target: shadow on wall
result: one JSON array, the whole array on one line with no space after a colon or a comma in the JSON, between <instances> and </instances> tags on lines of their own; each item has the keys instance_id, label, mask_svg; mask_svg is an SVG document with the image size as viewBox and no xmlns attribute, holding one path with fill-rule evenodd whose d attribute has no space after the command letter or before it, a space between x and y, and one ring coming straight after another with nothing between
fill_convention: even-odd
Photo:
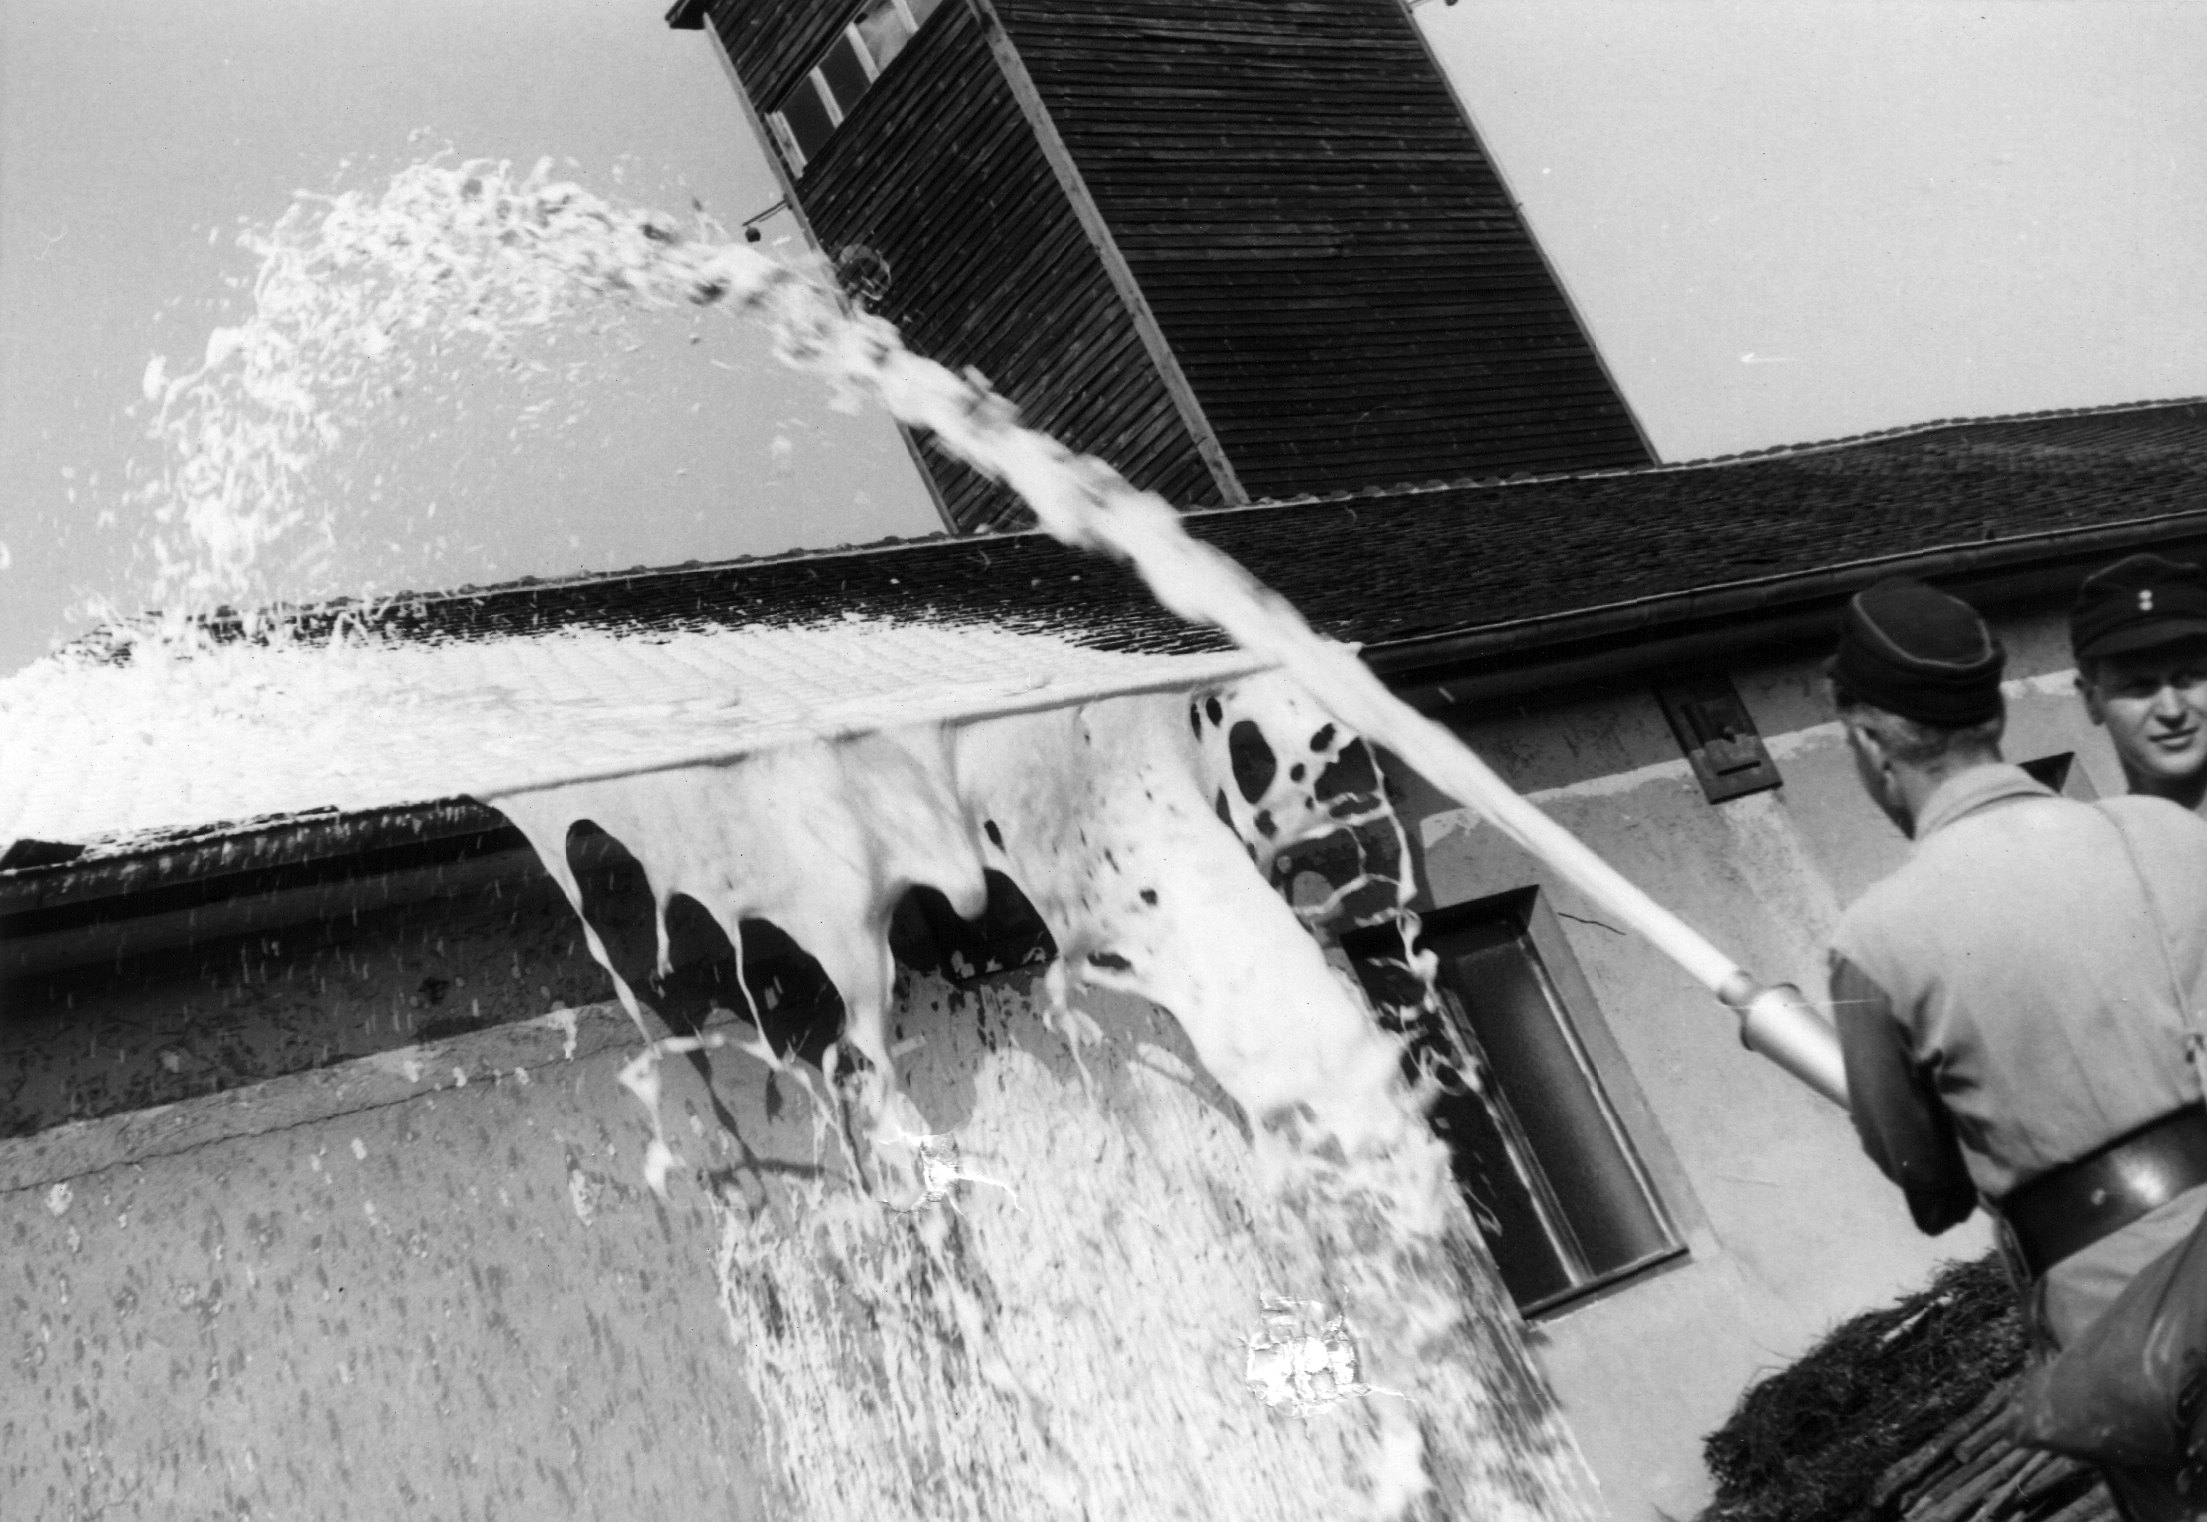
<instances>
[{"instance_id":1,"label":"shadow on wall","mask_svg":"<svg viewBox=\"0 0 2207 1522\"><path fill-rule=\"evenodd\" d=\"M574 910L525 844L489 855L403 902L372 874L323 895L274 885L254 900L264 927L126 955L88 953L75 964L0 974L0 1136L30 1135L62 1123L142 1110L426 1042L439 1042L611 998L608 977L586 950ZM770 922L745 922L744 999L734 949L698 903L680 896L668 908L670 972L659 976L650 891L635 857L605 832L582 825L568 842L590 919L640 1000L676 1034L694 1032L716 1007L761 1014L774 1047L815 1065L842 1028L843 1003L816 962ZM987 914L969 925L932 889L907 893L888 928L898 963L958 983L1050 960L1056 949L1030 904L1009 879L991 872Z\"/></svg>"},{"instance_id":2,"label":"shadow on wall","mask_svg":"<svg viewBox=\"0 0 2207 1522\"><path fill-rule=\"evenodd\" d=\"M590 821L580 821L569 832L566 854L582 891L583 913L600 937L615 971L676 1034L694 1033L716 1009L728 1009L754 1023L775 1050L817 1067L841 1034L844 1003L820 964L780 927L760 918L740 922L741 956L708 910L687 895L675 895L666 909L666 970L660 970L656 905L643 866L623 844ZM923 886L908 891L897 904L886 936L895 961L908 970L939 975L954 985L1052 960L1057 949L1039 915L1011 879L990 869L987 908L979 921L962 921L940 892Z\"/></svg>"}]
</instances>

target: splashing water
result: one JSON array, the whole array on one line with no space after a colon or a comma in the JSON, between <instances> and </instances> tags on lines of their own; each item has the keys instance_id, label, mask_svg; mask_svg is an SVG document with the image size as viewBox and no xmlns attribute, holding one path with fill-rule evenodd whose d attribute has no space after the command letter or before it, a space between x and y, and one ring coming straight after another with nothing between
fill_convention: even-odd
<instances>
[{"instance_id":1,"label":"splashing water","mask_svg":"<svg viewBox=\"0 0 2207 1522\"><path fill-rule=\"evenodd\" d=\"M617 208L571 183L554 181L548 159L521 177L504 164L432 161L398 173L380 194L302 195L281 219L240 239L258 260L248 317L212 333L196 366L174 375L165 357L152 359L142 381L161 464L130 493L150 519L151 602L160 612L152 633L170 646L189 645L208 618L233 609L251 637L282 636L287 626L273 596L280 575L328 560L340 524L321 472L353 427L417 386L445 355L472 353L508 369L544 370L521 358L515 340L626 295L647 306L710 298L671 273L662 254L718 230L705 218L686 235L668 218ZM549 404L520 409L526 426Z\"/></svg>"},{"instance_id":2,"label":"splashing water","mask_svg":"<svg viewBox=\"0 0 2207 1522\"><path fill-rule=\"evenodd\" d=\"M828 284L741 244L713 242L709 223L693 236L663 216L614 206L572 183L550 179L548 159L524 178L484 161L418 164L396 175L379 199L354 192L331 198L318 216L296 207L267 239L252 318L215 334L200 371L172 383L149 371L174 453L156 509L169 536L159 552L164 582L189 613L249 585L266 548L306 521L300 482L334 434L327 394L362 384L402 331L476 335L494 342L606 298L657 308L724 305L762 320L785 362L829 379L841 403L870 396L902 423L929 431L951 454L1018 491L1053 538L1130 561L1164 606L1283 666L1326 712L1486 817L1731 1004L1743 1008L1755 987L1743 970L1513 791L1446 729L1403 705L1348 647L1317 635L1292 607L1215 548L1188 537L1170 503L1134 488L1107 464L1018 423L1016 409L975 373L960 376L905 349L894 326L855 307Z\"/></svg>"},{"instance_id":3,"label":"splashing water","mask_svg":"<svg viewBox=\"0 0 2207 1522\"><path fill-rule=\"evenodd\" d=\"M1569 1514L1579 1503L1571 1447L1543 1403L1435 1143L1401 1078L1401 1052L1216 820L1182 702L1147 698L781 750L730 765L677 767L497 796L580 906L563 845L574 820L592 818L636 853L661 904L689 893L731 930L752 914L784 925L826 967L850 1009L849 1041L862 1053L871 1168L905 1168L913 1201L947 1190L935 1131L898 1090L881 1026L890 995L886 906L920 882L977 911L984 864L1008 868L1050 925L1065 969L1172 1009L1205 1066L1258 1127L1242 1161L1173 1176L1195 1192L1233 1179L1249 1221L1226 1234L1270 1281L1320 1289L1361 1338L1350 1384L1362 1388L1365 1362L1414 1400L1369 1403L1355 1424L1330 1428L1355 1481L1327 1503L1381 1517L1467 1506L1494 1517ZM1019 422L987 385L905 351L894 329L798 269L549 178L477 162L410 167L378 198L352 193L301 206L265 237L252 317L213 336L200 367L172 380L158 363L145 378L169 461L153 491L164 638L186 638L218 606L251 606L276 547L316 529L309 476L340 438L342 405L404 377L406 335L500 343L607 298L653 308L725 305L765 321L784 360L867 397L1022 494L1054 537L1132 560L1165 605L1280 663L1340 732L1315 746L1331 762L1361 733L1472 803L1490 803L1491 774L1224 556L1187 538L1171 506ZM957 1279L979 1260L1006 1285L1113 1200L1084 1199L1070 1162L1007 1183L1033 1212L992 1211L985 1229L1005 1250L960 1256L938 1209L892 1215L849 1194L802 1200L799 1231L761 1238L732 1210L723 1235L724 1308L792 1448L784 1465L819 1516L1024 1514L1123 1497L1142 1456L1074 1441L1012 1370L1027 1328ZM776 1329L757 1318L826 1262L878 1293L886 1393L845 1398L849 1328L806 1300ZM908 1470L844 1494L816 1472L916 1434L953 1458L975 1491L952 1510L913 1491ZM1116 1135L1092 1094L1087 1111L1061 1099L1013 1117L1032 1139ZM1308 838L1381 821L1305 801L1295 822ZM948 1368L926 1329L945 1319L978 1381ZM1561 847L1503 804L1496 821L1551 858ZM662 1043L625 1076L648 1104ZM679 1166L655 1120L652 1184ZM930 1264L935 1288L915 1301L897 1276ZM1366 874L1401 906L1400 860ZM1158 1261L1136 1304L1179 1291ZM1158 1230L1161 1248L1205 1248L1182 1227ZM1282 806L1263 788L1242 791L1243 814ZM1673 922L1643 902L1620 912L1643 927ZM1579 853L1564 869L1617 892ZM1695 970L1736 975L1712 950Z\"/></svg>"}]
</instances>

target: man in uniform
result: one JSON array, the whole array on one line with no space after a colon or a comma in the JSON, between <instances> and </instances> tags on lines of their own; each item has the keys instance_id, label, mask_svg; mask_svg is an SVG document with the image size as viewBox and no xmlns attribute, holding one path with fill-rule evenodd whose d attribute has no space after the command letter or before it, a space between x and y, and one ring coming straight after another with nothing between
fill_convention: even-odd
<instances>
[{"instance_id":1,"label":"man in uniform","mask_svg":"<svg viewBox=\"0 0 2207 1522\"><path fill-rule=\"evenodd\" d=\"M2207 1019L2207 821L2152 796L2087 804L2058 797L2000 758L2002 649L1970 607L1921 583L1891 579L1852 599L1828 674L1865 791L1916 844L1912 858L1849 909L1833 938L1830 988L1857 1130L1869 1157L1902 1188L1918 1226L1934 1234L1964 1221L1980 1203L1993 1211L2042 1346L2058 1348L2089 1325L2139 1269L2185 1238L2207 1208L2207 1113L2190 1051L2192 1014ZM2169 1475L2129 1471L2109 1477L2136 1520L2189 1514Z\"/></svg>"},{"instance_id":2,"label":"man in uniform","mask_svg":"<svg viewBox=\"0 0 2207 1522\"><path fill-rule=\"evenodd\" d=\"M2126 557L2085 580L2071 615L2071 640L2078 667L2078 686L2092 720L2106 727L2133 792L2166 798L2196 812L2207 806L2207 574L2198 566L2145 554Z\"/></svg>"}]
</instances>

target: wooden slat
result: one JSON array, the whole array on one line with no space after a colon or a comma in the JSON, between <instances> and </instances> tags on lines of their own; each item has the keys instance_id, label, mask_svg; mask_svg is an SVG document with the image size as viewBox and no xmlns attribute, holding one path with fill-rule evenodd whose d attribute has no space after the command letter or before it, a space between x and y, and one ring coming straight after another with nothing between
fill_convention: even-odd
<instances>
[{"instance_id":1,"label":"wooden slat","mask_svg":"<svg viewBox=\"0 0 2207 1522\"><path fill-rule=\"evenodd\" d=\"M761 113L773 109L796 79L809 69L836 32L848 23L859 8L859 0L721 0L711 8L711 22L720 36L744 90Z\"/></svg>"},{"instance_id":2,"label":"wooden slat","mask_svg":"<svg viewBox=\"0 0 2207 1522\"><path fill-rule=\"evenodd\" d=\"M1496 174L1395 0L990 0L1072 166L1051 167L970 6L949 0L800 177L797 196L825 248L863 242L889 259L893 283L881 306L918 351L986 373L1029 419L1185 505L1214 505L1218 491L1125 303L1144 303L1246 491L1260 497L1644 463L1645 447ZM855 8L856 0L720 0L712 15L748 94L770 108ZM954 521L970 528L1023 517L999 487L927 453ZM1091 198L1132 284L1119 292L1066 197L1068 183Z\"/></svg>"},{"instance_id":3,"label":"wooden slat","mask_svg":"<svg viewBox=\"0 0 2207 1522\"><path fill-rule=\"evenodd\" d=\"M954 1L944 5L808 167L798 184L799 200L825 249L862 242L888 260L892 282L879 307L918 352L982 372L1035 423L1082 451L1099 454L1135 482L1188 505L1217 505L1219 495L1093 246L1089 242L969 10ZM922 455L954 522L962 529L1021 525L1027 516L1009 493L923 444Z\"/></svg>"},{"instance_id":4,"label":"wooden slat","mask_svg":"<svg viewBox=\"0 0 2207 1522\"><path fill-rule=\"evenodd\" d=\"M993 0L1007 31L1234 468L1253 496L1283 496L1405 481L1644 464L1647 450L1492 167L1396 0L1203 0Z\"/></svg>"},{"instance_id":5,"label":"wooden slat","mask_svg":"<svg viewBox=\"0 0 2207 1522\"><path fill-rule=\"evenodd\" d=\"M2098 1522L2102 1519L2113 1519L2118 1517L2110 1491L2103 1485L2096 1485L2045 1522Z\"/></svg>"}]
</instances>

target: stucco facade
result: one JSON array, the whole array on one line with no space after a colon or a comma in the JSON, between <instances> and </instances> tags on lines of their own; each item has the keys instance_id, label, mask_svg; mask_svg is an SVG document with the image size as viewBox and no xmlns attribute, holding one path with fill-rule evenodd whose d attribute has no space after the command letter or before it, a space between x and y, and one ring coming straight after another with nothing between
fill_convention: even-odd
<instances>
[{"instance_id":1,"label":"stucco facade","mask_svg":"<svg viewBox=\"0 0 2207 1522\"><path fill-rule=\"evenodd\" d=\"M850 1189L850 1159L818 1084L725 1048L666 1063L660 1107L684 1163L659 1199L639 1176L652 1123L621 1083L638 1038L617 1004L574 1006L150 1108L130 1108L0 1141L0 1236L10 1378L0 1390L0 1492L21 1516L835 1517L1191 1514L1262 1517L1353 1505L1343 1436L1362 1415L1309 1419L1262 1406L1244 1384L1244 1349L1261 1293L1325 1293L1325 1265L1289 1250L1297 1223L1273 1220L1244 1115L1207 1076L1175 1021L1151 1005L1103 993L1080 997L1090 1039L1071 1047L1030 969L959 991L925 975L901 977L892 1025L909 1095L960 1146L957 1206L899 1216ZM461 904L441 928L425 915L347 938L359 998L338 1002L277 959L230 985L294 1036L353 1034L392 1006L409 1036L436 1011L408 990L426 955L476 971L447 1001L510 985L516 942ZM1540 1430L1541 1401L1502 1306L1471 1291L1462 1312L1472 1365L1517 1368L1520 1393L1473 1404L1449 1445L1459 1463L1497 1461L1482 1489L1505 1515L1568 1515L1579 1461ZM158 1021L169 1002L156 987L107 1017ZM1548 1473L1546 1508L1497 1477ZM914 1472L943 1488L933 1507L910 1510ZM537 901L510 916L526 932L550 905ZM741 1037L741 1023L722 1013L704 1031ZM986 1316L993 1364L965 1314ZM98 1065L78 1025L71 1060Z\"/></svg>"}]
</instances>

